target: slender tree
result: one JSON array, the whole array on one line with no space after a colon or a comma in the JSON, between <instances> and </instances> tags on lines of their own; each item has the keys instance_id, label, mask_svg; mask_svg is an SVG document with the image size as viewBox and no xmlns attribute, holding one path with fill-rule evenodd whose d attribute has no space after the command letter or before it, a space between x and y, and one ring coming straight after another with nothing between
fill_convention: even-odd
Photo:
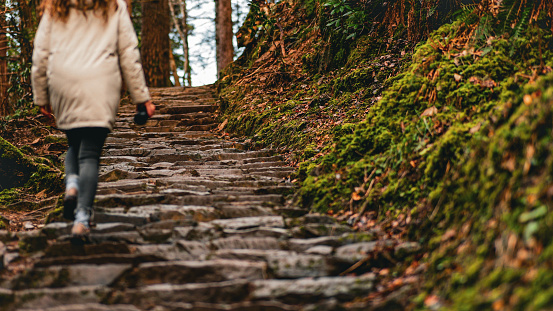
<instances>
[{"instance_id":1,"label":"slender tree","mask_svg":"<svg viewBox=\"0 0 553 311\"><path fill-rule=\"evenodd\" d=\"M171 20L169 9L168 0L153 0L142 3L142 44L141 53L144 71L148 85L154 87L163 87L171 85L170 78L170 51L169 36Z\"/></svg>"},{"instance_id":2,"label":"slender tree","mask_svg":"<svg viewBox=\"0 0 553 311\"><path fill-rule=\"evenodd\" d=\"M8 45L7 31L6 14L6 8L5 3L3 0L0 6L0 116L4 116L8 114L9 110L7 96L7 89L9 88L8 75L7 57Z\"/></svg>"},{"instance_id":3,"label":"slender tree","mask_svg":"<svg viewBox=\"0 0 553 311\"><path fill-rule=\"evenodd\" d=\"M220 77L221 72L227 65L233 61L234 54L233 41L232 18L232 8L230 0L216 0L216 47L217 69L217 76Z\"/></svg>"},{"instance_id":4,"label":"slender tree","mask_svg":"<svg viewBox=\"0 0 553 311\"><path fill-rule=\"evenodd\" d=\"M169 5L172 17L173 24L177 31L181 39L183 48L184 60L184 72L183 83L185 85L187 81L189 86L191 86L191 70L189 60L189 47L188 42L189 28L187 23L188 17L186 6L186 0L169 0ZM180 10L181 21L180 23L174 8L176 3Z\"/></svg>"},{"instance_id":5,"label":"slender tree","mask_svg":"<svg viewBox=\"0 0 553 311\"><path fill-rule=\"evenodd\" d=\"M177 86L181 86L180 79L180 78L177 71L178 71L177 67L172 50L171 48L170 50L170 66L171 70L175 83L174 85Z\"/></svg>"},{"instance_id":6,"label":"slender tree","mask_svg":"<svg viewBox=\"0 0 553 311\"><path fill-rule=\"evenodd\" d=\"M21 87L25 92L27 94L31 94L30 76L28 73L30 70L32 56L33 46L32 42L37 28L38 27L37 8L39 4L39 0L19 0L17 2L20 22L19 27L19 32L17 38L19 42L20 52L20 62L23 72L20 76Z\"/></svg>"}]
</instances>

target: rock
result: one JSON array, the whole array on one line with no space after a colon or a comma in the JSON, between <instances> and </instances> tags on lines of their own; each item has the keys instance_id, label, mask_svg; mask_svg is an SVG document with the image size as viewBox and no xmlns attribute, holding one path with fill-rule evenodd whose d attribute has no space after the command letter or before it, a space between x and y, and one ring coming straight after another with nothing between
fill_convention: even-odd
<instances>
[{"instance_id":1,"label":"rock","mask_svg":"<svg viewBox=\"0 0 553 311\"><path fill-rule=\"evenodd\" d=\"M58 266L54 266L46 268L36 268L17 278L12 281L12 289L17 290L36 288L43 288L47 287L54 288L75 286L96 285L106 286L113 282L116 278L126 270L130 269L132 265L126 264L112 264L98 265L82 264L84 265Z\"/></svg>"},{"instance_id":2,"label":"rock","mask_svg":"<svg viewBox=\"0 0 553 311\"><path fill-rule=\"evenodd\" d=\"M253 228L240 230L228 229L223 230L224 234L228 236L251 237L271 237L276 238L281 240L289 238L289 233L287 229L281 228L261 227Z\"/></svg>"},{"instance_id":3,"label":"rock","mask_svg":"<svg viewBox=\"0 0 553 311\"><path fill-rule=\"evenodd\" d=\"M99 223L117 222L131 224L136 226L140 225L144 225L150 221L149 215L135 215L131 214L131 215L124 213L99 212L95 212L93 218L94 222Z\"/></svg>"},{"instance_id":4,"label":"rock","mask_svg":"<svg viewBox=\"0 0 553 311\"><path fill-rule=\"evenodd\" d=\"M326 263L325 257L318 255L306 255L293 253L289 253L282 256L271 256L266 259L273 275L277 278L287 278L319 277L331 275L331 266Z\"/></svg>"},{"instance_id":5,"label":"rock","mask_svg":"<svg viewBox=\"0 0 553 311\"><path fill-rule=\"evenodd\" d=\"M329 246L322 245L318 245L310 248L305 251L306 253L310 254L327 255L331 255L333 250L333 248Z\"/></svg>"},{"instance_id":6,"label":"rock","mask_svg":"<svg viewBox=\"0 0 553 311\"><path fill-rule=\"evenodd\" d=\"M412 254L419 252L421 248L420 244L416 242L404 242L397 245L394 249L394 256L399 259L403 258Z\"/></svg>"},{"instance_id":7,"label":"rock","mask_svg":"<svg viewBox=\"0 0 553 311\"><path fill-rule=\"evenodd\" d=\"M94 303L85 303L83 304L75 304L63 306L58 306L50 308L34 309L18 309L21 311L139 311L141 310L132 305L105 305Z\"/></svg>"},{"instance_id":8,"label":"rock","mask_svg":"<svg viewBox=\"0 0 553 311\"><path fill-rule=\"evenodd\" d=\"M167 303L163 304L168 308L162 310L195 311L291 311L300 310L300 307L283 304L278 302L268 301L247 301L243 302L226 304L218 304L201 302L195 303Z\"/></svg>"},{"instance_id":9,"label":"rock","mask_svg":"<svg viewBox=\"0 0 553 311\"><path fill-rule=\"evenodd\" d=\"M318 246L327 246L336 247L341 245L340 238L335 236L324 236L322 237L313 238L307 239L289 239L288 244L290 249L299 252L303 252L313 247Z\"/></svg>"},{"instance_id":10,"label":"rock","mask_svg":"<svg viewBox=\"0 0 553 311\"><path fill-rule=\"evenodd\" d=\"M208 301L212 303L228 302L237 302L245 299L249 293L249 281L245 280L234 280L214 283L195 283L178 285L170 284L159 284L146 286L135 289L130 289L114 292L107 302L130 303L141 306L142 308L147 309L157 305L174 302L185 303L204 302Z\"/></svg>"},{"instance_id":11,"label":"rock","mask_svg":"<svg viewBox=\"0 0 553 311\"><path fill-rule=\"evenodd\" d=\"M1 271L4 267L4 257L6 252L6 248L4 244L0 241L0 269Z\"/></svg>"},{"instance_id":12,"label":"rock","mask_svg":"<svg viewBox=\"0 0 553 311\"><path fill-rule=\"evenodd\" d=\"M309 223L299 227L295 227L291 230L293 236L300 238L309 238L327 236L340 236L345 233L349 233L354 231L349 226L338 224L325 224Z\"/></svg>"},{"instance_id":13,"label":"rock","mask_svg":"<svg viewBox=\"0 0 553 311\"><path fill-rule=\"evenodd\" d=\"M146 262L164 261L167 259L161 256L163 254L98 254L100 255L80 256L71 256L47 258L43 258L35 263L35 267L46 267L58 265L94 264L100 265L105 264L130 264L135 265Z\"/></svg>"},{"instance_id":14,"label":"rock","mask_svg":"<svg viewBox=\"0 0 553 311\"><path fill-rule=\"evenodd\" d=\"M0 230L0 242L7 242L11 240L12 240L13 236L14 235L10 232L6 230Z\"/></svg>"},{"instance_id":15,"label":"rock","mask_svg":"<svg viewBox=\"0 0 553 311\"><path fill-rule=\"evenodd\" d=\"M29 289L14 292L15 304L18 309L26 309L24 308L35 310L42 308L50 308L59 307L65 305L89 303L98 303L108 291L104 286L73 286L72 287L58 288L51 288Z\"/></svg>"},{"instance_id":16,"label":"rock","mask_svg":"<svg viewBox=\"0 0 553 311\"><path fill-rule=\"evenodd\" d=\"M94 228L92 228L91 232L96 233L110 233L135 230L135 225L127 223L118 222L115 222L111 223L101 223L97 224Z\"/></svg>"},{"instance_id":17,"label":"rock","mask_svg":"<svg viewBox=\"0 0 553 311\"><path fill-rule=\"evenodd\" d=\"M267 274L267 267L266 263L246 261L217 259L218 260L163 262L142 264L126 273L113 285L119 288L135 288L147 285L166 283L175 284L221 282L238 279L263 279Z\"/></svg>"},{"instance_id":18,"label":"rock","mask_svg":"<svg viewBox=\"0 0 553 311\"><path fill-rule=\"evenodd\" d=\"M70 234L72 226L72 224L70 223L58 222L54 222L52 223L46 224L41 230L42 234L43 234L49 238L47 239L54 239L60 236L66 235Z\"/></svg>"},{"instance_id":19,"label":"rock","mask_svg":"<svg viewBox=\"0 0 553 311\"><path fill-rule=\"evenodd\" d=\"M293 252L282 250L269 250L247 249L222 249L214 252L213 255L214 258L231 259L235 259L251 261L263 261L267 262L271 258L282 258L288 256L293 256L297 255Z\"/></svg>"},{"instance_id":20,"label":"rock","mask_svg":"<svg viewBox=\"0 0 553 311\"><path fill-rule=\"evenodd\" d=\"M340 247L336 249L334 257L341 261L349 264L353 264L365 258L369 254L381 249L385 247L390 247L394 244L393 240L385 240L381 241L363 242L351 244Z\"/></svg>"},{"instance_id":21,"label":"rock","mask_svg":"<svg viewBox=\"0 0 553 311\"><path fill-rule=\"evenodd\" d=\"M121 206L128 207L142 205L149 205L163 202L166 196L159 194L135 194L131 195L125 194L110 194L108 195L96 195L95 205L101 207L117 207Z\"/></svg>"},{"instance_id":22,"label":"rock","mask_svg":"<svg viewBox=\"0 0 553 311\"><path fill-rule=\"evenodd\" d=\"M309 278L294 280L261 280L252 282L253 290L249 297L253 300L275 300L291 304L297 303L302 304L319 301L320 299L333 298L342 301L346 301L358 297L366 295L373 291L376 278L373 274L368 274L358 277L324 277L315 279Z\"/></svg>"},{"instance_id":23,"label":"rock","mask_svg":"<svg viewBox=\"0 0 553 311\"><path fill-rule=\"evenodd\" d=\"M23 226L25 230L31 230L35 229L35 227L33 223L29 221L28 221L24 223Z\"/></svg>"},{"instance_id":24,"label":"rock","mask_svg":"<svg viewBox=\"0 0 553 311\"><path fill-rule=\"evenodd\" d=\"M236 230L241 229L245 229L259 227L271 227L284 228L284 219L280 216L260 216L256 217L248 217L228 219L220 219L209 222L224 229L232 229Z\"/></svg>"},{"instance_id":25,"label":"rock","mask_svg":"<svg viewBox=\"0 0 553 311\"><path fill-rule=\"evenodd\" d=\"M45 249L47 246L47 237L44 235L42 235L40 230L35 230L33 231L20 232L16 234L19 238L19 249L27 253L31 253Z\"/></svg>"},{"instance_id":26,"label":"rock","mask_svg":"<svg viewBox=\"0 0 553 311\"><path fill-rule=\"evenodd\" d=\"M264 250L271 249L280 249L279 241L275 238L271 237L231 237L214 240L211 244L213 249L260 249Z\"/></svg>"}]
</instances>

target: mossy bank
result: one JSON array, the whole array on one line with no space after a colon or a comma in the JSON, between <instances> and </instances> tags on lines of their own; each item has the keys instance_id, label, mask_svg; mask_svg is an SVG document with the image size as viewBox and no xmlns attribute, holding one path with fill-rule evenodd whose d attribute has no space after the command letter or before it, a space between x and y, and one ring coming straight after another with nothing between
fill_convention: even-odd
<instances>
[{"instance_id":1,"label":"mossy bank","mask_svg":"<svg viewBox=\"0 0 553 311\"><path fill-rule=\"evenodd\" d=\"M386 36L377 37L371 32L342 41L343 49L328 41L328 24L316 2L287 1L276 5L274 20L281 25L261 33L219 83L223 113L221 119L229 121L225 130L249 136L254 145L279 147L292 151L292 163L299 163L297 203L318 212L351 213L367 212L369 218L382 226L399 222L405 229L404 239L418 242L424 247L422 255L399 264L394 273L400 276L411 262L425 262L428 271L409 300L413 308L488 309L540 309L552 302L550 280L551 226L551 127L553 47L550 13L536 1L516 14L504 7L521 5L509 0L500 9L484 6L458 14L411 49L413 34L398 26ZM446 18L434 20L433 26L439 25Z\"/></svg>"}]
</instances>

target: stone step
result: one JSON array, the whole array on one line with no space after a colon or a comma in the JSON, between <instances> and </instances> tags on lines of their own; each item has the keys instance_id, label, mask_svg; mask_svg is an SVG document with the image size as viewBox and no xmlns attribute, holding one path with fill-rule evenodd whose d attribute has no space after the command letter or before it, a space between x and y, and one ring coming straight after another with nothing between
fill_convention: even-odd
<instances>
[{"instance_id":1,"label":"stone step","mask_svg":"<svg viewBox=\"0 0 553 311\"><path fill-rule=\"evenodd\" d=\"M141 311L136 306L130 305L105 305L97 303L78 303L80 304L62 305L53 307L39 308L34 308L30 309L24 308L25 309L20 308L17 310L22 311Z\"/></svg>"},{"instance_id":2,"label":"stone step","mask_svg":"<svg viewBox=\"0 0 553 311\"><path fill-rule=\"evenodd\" d=\"M164 261L168 259L158 254L98 254L100 255L78 256L50 257L42 258L35 263L35 267L40 267L57 266L61 265L65 266L81 264L92 264L96 265L109 264L127 264L136 265L140 263L149 262Z\"/></svg>"},{"instance_id":3,"label":"stone step","mask_svg":"<svg viewBox=\"0 0 553 311\"><path fill-rule=\"evenodd\" d=\"M44 288L55 288L75 286L87 286L91 285L98 286L107 286L112 283L115 279L125 271L130 270L132 266L129 264L105 264L101 265L91 264L78 264L67 266L52 266L45 268L35 268L18 277L11 282L11 289L18 290Z\"/></svg>"},{"instance_id":4,"label":"stone step","mask_svg":"<svg viewBox=\"0 0 553 311\"><path fill-rule=\"evenodd\" d=\"M224 229L234 229L232 230L247 229L260 227L281 228L285 228L284 219L280 216L259 216L257 217L247 217L227 219L222 219L214 220L208 223Z\"/></svg>"},{"instance_id":5,"label":"stone step","mask_svg":"<svg viewBox=\"0 0 553 311\"><path fill-rule=\"evenodd\" d=\"M176 284L160 284L148 285L136 288L125 289L112 292L106 301L110 303L132 303L146 309L169 303L197 303L201 302L220 303L231 303L245 300L258 301L276 301L291 304L297 304L316 303L323 299L333 298L339 301L350 301L357 297L365 296L374 291L376 277L372 273L357 277L337 277L305 278L293 280L256 280L250 281L240 279L220 282L206 283Z\"/></svg>"},{"instance_id":6,"label":"stone step","mask_svg":"<svg viewBox=\"0 0 553 311\"><path fill-rule=\"evenodd\" d=\"M213 303L197 302L199 303L184 303L180 302L174 303L163 303L163 306L169 310L188 311L293 311L303 309L299 306L294 306L272 301L245 301L243 302L226 304L222 303L217 304Z\"/></svg>"},{"instance_id":7,"label":"stone step","mask_svg":"<svg viewBox=\"0 0 553 311\"><path fill-rule=\"evenodd\" d=\"M199 125L176 125L172 126L162 125L156 125L158 126L148 124L140 129L144 130L142 131L159 133L160 132L170 133L177 132L192 132L205 131L209 131L217 127L218 124L212 123L211 124Z\"/></svg>"},{"instance_id":8,"label":"stone step","mask_svg":"<svg viewBox=\"0 0 553 311\"><path fill-rule=\"evenodd\" d=\"M13 302L8 310L10 309L15 310L27 309L32 310L50 309L57 310L63 310L62 306L82 304L96 304L100 302L104 296L106 296L109 291L109 289L104 286L74 286L58 288L50 288L28 289L13 292L12 297Z\"/></svg>"},{"instance_id":9,"label":"stone step","mask_svg":"<svg viewBox=\"0 0 553 311\"><path fill-rule=\"evenodd\" d=\"M251 282L251 292L248 298L252 300L265 300L278 301L291 304L298 304L315 303L321 299L332 298L342 301L349 301L357 297L365 296L374 291L376 280L375 274L367 274L356 277L337 277L305 278L293 280L259 280Z\"/></svg>"},{"instance_id":10,"label":"stone step","mask_svg":"<svg viewBox=\"0 0 553 311\"><path fill-rule=\"evenodd\" d=\"M112 286L119 289L143 287L142 286L165 283L170 284L202 283L219 282L241 279L253 280L256 279L263 279L267 277L267 264L260 262L256 262L237 260L215 259L217 260L193 261L181 261L150 263L141 264L137 267L127 271L114 282Z\"/></svg>"},{"instance_id":11,"label":"stone step","mask_svg":"<svg viewBox=\"0 0 553 311\"><path fill-rule=\"evenodd\" d=\"M74 304L62 306L59 306L48 308L17 309L20 311L139 311L141 310L132 305L105 305L97 303L81 303L77 304Z\"/></svg>"},{"instance_id":12,"label":"stone step","mask_svg":"<svg viewBox=\"0 0 553 311\"><path fill-rule=\"evenodd\" d=\"M218 107L219 106L211 105L197 105L190 104L192 105L170 106L168 106L164 108L159 109L157 113L164 114L182 114L198 112L215 112Z\"/></svg>"},{"instance_id":13,"label":"stone step","mask_svg":"<svg viewBox=\"0 0 553 311\"><path fill-rule=\"evenodd\" d=\"M259 261L267 263L270 275L275 278L284 279L289 279L311 277L319 277L336 275L342 271L340 266L336 266L326 255L310 254L301 254L291 251L275 249L230 249L219 249L214 252L213 257L220 258L238 260Z\"/></svg>"},{"instance_id":14,"label":"stone step","mask_svg":"<svg viewBox=\"0 0 553 311\"><path fill-rule=\"evenodd\" d=\"M223 302L238 302L247 298L249 294L249 288L250 282L247 280L238 279L228 281L208 283L172 284L162 284L148 285L133 289L125 289L112 292L106 300L110 303L122 303L138 305L145 309L150 309L156 306L166 303L183 303L206 302L216 303Z\"/></svg>"}]
</instances>

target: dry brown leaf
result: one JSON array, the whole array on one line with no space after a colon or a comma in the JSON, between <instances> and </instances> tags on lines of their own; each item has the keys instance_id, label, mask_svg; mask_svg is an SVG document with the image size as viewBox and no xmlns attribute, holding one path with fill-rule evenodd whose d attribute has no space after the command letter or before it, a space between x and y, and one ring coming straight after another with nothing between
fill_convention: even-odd
<instances>
[{"instance_id":1,"label":"dry brown leaf","mask_svg":"<svg viewBox=\"0 0 553 311\"><path fill-rule=\"evenodd\" d=\"M523 101L525 105L530 105L532 102L532 96L527 94L525 96L524 94Z\"/></svg>"},{"instance_id":2,"label":"dry brown leaf","mask_svg":"<svg viewBox=\"0 0 553 311\"><path fill-rule=\"evenodd\" d=\"M463 79L462 75L460 75L455 73L454 76L455 81L458 82L462 80Z\"/></svg>"},{"instance_id":3,"label":"dry brown leaf","mask_svg":"<svg viewBox=\"0 0 553 311\"><path fill-rule=\"evenodd\" d=\"M222 131L224 128L228 123L228 118L224 120L218 127L218 131Z\"/></svg>"},{"instance_id":4,"label":"dry brown leaf","mask_svg":"<svg viewBox=\"0 0 553 311\"><path fill-rule=\"evenodd\" d=\"M438 113L437 107L433 106L424 110L424 111L421 115L421 117L428 116L432 116Z\"/></svg>"}]
</instances>

